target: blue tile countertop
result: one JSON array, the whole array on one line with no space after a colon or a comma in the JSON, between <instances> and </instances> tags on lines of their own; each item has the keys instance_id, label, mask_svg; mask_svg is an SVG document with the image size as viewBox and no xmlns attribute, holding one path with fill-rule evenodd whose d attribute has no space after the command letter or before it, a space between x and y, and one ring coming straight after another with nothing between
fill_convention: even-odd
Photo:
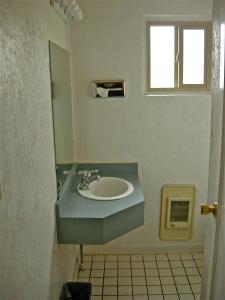
<instances>
[{"instance_id":1,"label":"blue tile countertop","mask_svg":"<svg viewBox=\"0 0 225 300\"><path fill-rule=\"evenodd\" d=\"M101 244L111 240L139 226L143 225L144 221L144 197L138 175L138 163L99 163L91 164L78 164L73 166L69 175L59 195L56 207L58 238L58 243L65 243L74 244L78 243L93 244ZM82 175L75 174L81 170L93 170L98 169L100 176L109 176L122 178L131 182L134 187L134 191L126 197L119 199L102 201L89 199L82 196L77 192L77 187L80 182Z\"/></svg>"}]
</instances>

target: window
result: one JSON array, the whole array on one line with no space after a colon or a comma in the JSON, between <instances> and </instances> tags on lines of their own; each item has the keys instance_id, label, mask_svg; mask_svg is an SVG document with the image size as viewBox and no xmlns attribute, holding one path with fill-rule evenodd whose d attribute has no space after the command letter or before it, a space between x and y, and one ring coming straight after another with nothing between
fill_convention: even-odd
<instances>
[{"instance_id":1,"label":"window","mask_svg":"<svg viewBox=\"0 0 225 300\"><path fill-rule=\"evenodd\" d=\"M168 92L172 91L183 92L199 92L210 91L211 83L211 23L188 22L180 23L181 22L169 23L147 22L147 81L147 92Z\"/></svg>"}]
</instances>

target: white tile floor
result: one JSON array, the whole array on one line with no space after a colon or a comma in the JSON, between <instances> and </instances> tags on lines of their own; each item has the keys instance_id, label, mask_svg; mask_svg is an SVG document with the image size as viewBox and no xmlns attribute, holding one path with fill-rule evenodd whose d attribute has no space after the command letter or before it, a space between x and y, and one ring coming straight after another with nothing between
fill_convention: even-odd
<instances>
[{"instance_id":1,"label":"white tile floor","mask_svg":"<svg viewBox=\"0 0 225 300\"><path fill-rule=\"evenodd\" d=\"M203 253L176 253L174 254L164 254L116 255L84 255L85 267L85 271L79 271L78 278L79 282L92 282L92 300L200 300L202 261L203 257Z\"/></svg>"}]
</instances>

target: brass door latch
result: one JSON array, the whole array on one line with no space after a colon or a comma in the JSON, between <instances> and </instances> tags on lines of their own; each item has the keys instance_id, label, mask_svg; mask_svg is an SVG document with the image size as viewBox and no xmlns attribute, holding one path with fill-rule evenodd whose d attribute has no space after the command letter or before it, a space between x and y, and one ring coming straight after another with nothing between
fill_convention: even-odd
<instances>
[{"instance_id":1,"label":"brass door latch","mask_svg":"<svg viewBox=\"0 0 225 300\"><path fill-rule=\"evenodd\" d=\"M206 204L201 204L201 215L207 215L211 213L215 216L217 215L217 213L218 203L213 203L212 205Z\"/></svg>"}]
</instances>

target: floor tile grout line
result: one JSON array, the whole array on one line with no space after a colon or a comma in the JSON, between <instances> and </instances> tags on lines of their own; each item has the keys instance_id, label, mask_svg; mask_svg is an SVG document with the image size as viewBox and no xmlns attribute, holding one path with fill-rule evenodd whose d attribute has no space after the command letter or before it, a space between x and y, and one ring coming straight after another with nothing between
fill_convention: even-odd
<instances>
[{"instance_id":1,"label":"floor tile grout line","mask_svg":"<svg viewBox=\"0 0 225 300\"><path fill-rule=\"evenodd\" d=\"M147 294L148 300L150 297L149 296L147 282L147 277L146 279L147 275L146 277L146 271L144 262L144 258L142 254L142 260L144 271L145 277L144 275L145 279L145 284L147 292Z\"/></svg>"},{"instance_id":2,"label":"floor tile grout line","mask_svg":"<svg viewBox=\"0 0 225 300\"><path fill-rule=\"evenodd\" d=\"M175 277L173 273L171 263L169 259L169 263L171 270L172 275L174 282L175 287L177 292L178 298L180 300L180 298L177 287L176 282L174 277ZM179 258L181 258L180 254L178 254L179 256Z\"/></svg>"},{"instance_id":3,"label":"floor tile grout line","mask_svg":"<svg viewBox=\"0 0 225 300\"><path fill-rule=\"evenodd\" d=\"M196 266L197 270L199 274L197 275L201 276L202 279L201 272L200 274L199 269L195 260L193 253L191 253L192 256Z\"/></svg>"},{"instance_id":4,"label":"floor tile grout line","mask_svg":"<svg viewBox=\"0 0 225 300\"><path fill-rule=\"evenodd\" d=\"M105 254L104 261L104 265L103 274L102 287L102 300L104 297L104 288L105 274L105 268L106 260L106 256Z\"/></svg>"},{"instance_id":5,"label":"floor tile grout line","mask_svg":"<svg viewBox=\"0 0 225 300\"><path fill-rule=\"evenodd\" d=\"M131 254L130 257L130 263L131 277L131 283L132 295L132 299L134 299L134 295L133 282L133 269L131 267L131 260L132 262L131 258Z\"/></svg>"},{"instance_id":6,"label":"floor tile grout line","mask_svg":"<svg viewBox=\"0 0 225 300\"><path fill-rule=\"evenodd\" d=\"M192 292L193 297L195 298L192 288L189 278L187 274L187 272L185 266L183 262L183 260L181 260L182 264L184 268L187 279L189 283L190 288ZM195 265L196 265L196 264L194 261Z\"/></svg>"},{"instance_id":7,"label":"floor tile grout line","mask_svg":"<svg viewBox=\"0 0 225 300\"><path fill-rule=\"evenodd\" d=\"M158 266L158 261L156 258L157 273L158 271L159 276L160 286L163 297L164 300L165 298L163 292L162 285L161 278Z\"/></svg>"},{"instance_id":8,"label":"floor tile grout line","mask_svg":"<svg viewBox=\"0 0 225 300\"><path fill-rule=\"evenodd\" d=\"M200 275L202 279L202 275L199 269L201 268L197 265L195 258L194 260L195 264L198 271L199 273L199 277Z\"/></svg>"}]
</instances>

